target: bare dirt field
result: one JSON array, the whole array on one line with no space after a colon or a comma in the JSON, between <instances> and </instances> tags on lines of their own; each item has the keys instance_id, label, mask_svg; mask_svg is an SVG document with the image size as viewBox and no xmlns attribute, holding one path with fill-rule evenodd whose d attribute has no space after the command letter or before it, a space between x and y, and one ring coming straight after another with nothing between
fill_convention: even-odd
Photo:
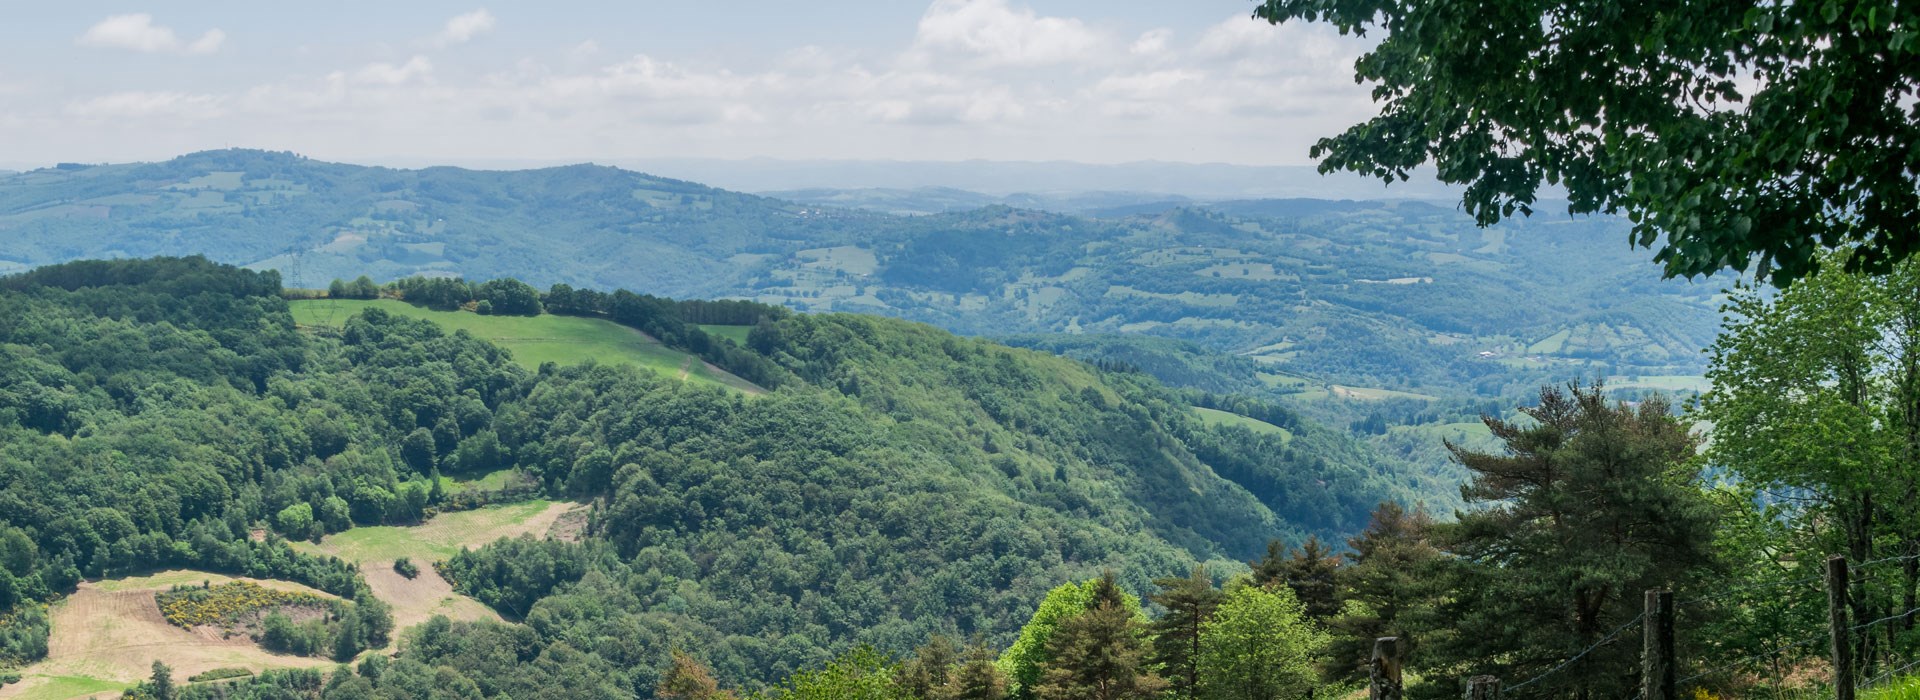
<instances>
[{"instance_id":1,"label":"bare dirt field","mask_svg":"<svg viewBox=\"0 0 1920 700\"><path fill-rule=\"evenodd\" d=\"M23 682L0 689L0 697L45 700L80 697L118 697L118 689L149 677L152 662L158 660L172 667L176 681L215 668L240 667L258 671L270 668L330 666L330 660L267 653L243 634L224 639L219 631L207 627L189 631L166 622L155 601L155 594L175 584L221 583L234 578L194 571L169 571L154 575L109 581L82 583L74 594L52 606L48 659L22 669ZM264 586L328 596L321 592L288 582L246 579Z\"/></svg>"}]
</instances>

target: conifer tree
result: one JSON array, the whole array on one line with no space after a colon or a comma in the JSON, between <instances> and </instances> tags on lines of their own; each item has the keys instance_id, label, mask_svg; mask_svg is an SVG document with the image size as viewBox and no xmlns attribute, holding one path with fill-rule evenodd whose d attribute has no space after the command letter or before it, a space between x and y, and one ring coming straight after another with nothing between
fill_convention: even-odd
<instances>
[{"instance_id":1,"label":"conifer tree","mask_svg":"<svg viewBox=\"0 0 1920 700\"><path fill-rule=\"evenodd\" d=\"M936 634L931 637L928 642L917 649L914 657L900 667L898 683L915 697L931 700L944 691L953 679L953 670L959 660L959 650L952 640L943 635Z\"/></svg>"},{"instance_id":2,"label":"conifer tree","mask_svg":"<svg viewBox=\"0 0 1920 700\"><path fill-rule=\"evenodd\" d=\"M1289 550L1278 540L1271 541L1264 556L1250 563L1254 584L1263 586L1284 585L1292 589L1298 599L1305 605L1310 618L1323 621L1338 613L1340 605L1336 580L1341 563L1339 556L1316 536L1310 536L1299 550Z\"/></svg>"},{"instance_id":3,"label":"conifer tree","mask_svg":"<svg viewBox=\"0 0 1920 700\"><path fill-rule=\"evenodd\" d=\"M1167 683L1148 669L1144 627L1109 570L1096 584L1093 591L1093 605L1084 612L1061 622L1049 641L1050 660L1042 665L1042 676L1034 694L1042 700L1143 700L1154 697L1166 689Z\"/></svg>"},{"instance_id":4,"label":"conifer tree","mask_svg":"<svg viewBox=\"0 0 1920 700\"><path fill-rule=\"evenodd\" d=\"M1456 459L1473 474L1463 493L1470 504L1485 504L1463 513L1441 532L1446 549L1468 567L1457 588L1450 626L1461 631L1442 663L1481 665L1495 659L1503 666L1481 669L1505 677L1529 677L1557 668L1639 614L1642 590L1686 586L1713 572L1713 512L1701 489L1695 452L1698 440L1659 397L1632 406L1612 402L1601 386L1566 390L1543 388L1537 406L1520 409L1532 420L1522 424L1488 417L1485 422L1505 449L1483 453L1448 444ZM1637 644L1615 644L1598 647L1540 683L1538 697L1630 697L1639 655Z\"/></svg>"},{"instance_id":5,"label":"conifer tree","mask_svg":"<svg viewBox=\"0 0 1920 700\"><path fill-rule=\"evenodd\" d=\"M1168 611L1149 625L1153 640L1151 662L1166 678L1175 698L1193 698L1197 692L1199 672L1197 663L1201 644L1201 630L1219 603L1222 593L1213 586L1212 580L1204 567L1195 567L1189 577L1171 577L1154 580L1160 591L1149 598Z\"/></svg>"},{"instance_id":6,"label":"conifer tree","mask_svg":"<svg viewBox=\"0 0 1920 700\"><path fill-rule=\"evenodd\" d=\"M1002 700L1008 696L1010 683L1005 673L1001 670L991 649L987 647L983 639L976 637L968 647L964 660L953 673L946 691L938 700ZM927 700L937 700L930 696Z\"/></svg>"},{"instance_id":7,"label":"conifer tree","mask_svg":"<svg viewBox=\"0 0 1920 700\"><path fill-rule=\"evenodd\" d=\"M1351 563L1341 569L1339 579L1342 610L1329 624L1332 640L1325 676L1337 680L1363 680L1374 639L1391 636L1401 639L1402 653L1412 657L1421 641L1414 631L1441 627L1444 621L1434 619L1439 600L1444 599L1446 572L1444 556L1432 541L1433 519L1423 510L1410 511L1394 502L1383 502L1376 508L1365 531L1348 540Z\"/></svg>"}]
</instances>

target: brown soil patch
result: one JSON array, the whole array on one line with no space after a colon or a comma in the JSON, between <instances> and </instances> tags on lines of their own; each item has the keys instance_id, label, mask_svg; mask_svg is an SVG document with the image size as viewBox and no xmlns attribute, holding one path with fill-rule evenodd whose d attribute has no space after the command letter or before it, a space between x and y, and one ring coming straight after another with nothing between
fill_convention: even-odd
<instances>
[{"instance_id":1,"label":"brown soil patch","mask_svg":"<svg viewBox=\"0 0 1920 700\"><path fill-rule=\"evenodd\" d=\"M574 508L562 512L548 529L546 536L558 540L569 542L578 542L582 539L588 524L588 508Z\"/></svg>"},{"instance_id":2,"label":"brown soil patch","mask_svg":"<svg viewBox=\"0 0 1920 700\"><path fill-rule=\"evenodd\" d=\"M242 667L257 671L272 668L331 666L327 659L288 656L269 653L243 635L224 636L218 628L183 629L166 622L155 600L156 588L133 588L108 590L95 583L82 583L74 595L53 605L48 659L22 669L23 675L81 676L131 683L150 676L152 662L158 660L172 667L178 680L215 668Z\"/></svg>"},{"instance_id":3,"label":"brown soil patch","mask_svg":"<svg viewBox=\"0 0 1920 700\"><path fill-rule=\"evenodd\" d=\"M393 570L391 561L362 563L360 570L370 589L376 597L392 606L396 632L423 623L435 615L443 615L453 620L501 620L500 616L491 609L475 600L455 592L451 585L429 565L421 565L419 575L410 580Z\"/></svg>"}]
</instances>

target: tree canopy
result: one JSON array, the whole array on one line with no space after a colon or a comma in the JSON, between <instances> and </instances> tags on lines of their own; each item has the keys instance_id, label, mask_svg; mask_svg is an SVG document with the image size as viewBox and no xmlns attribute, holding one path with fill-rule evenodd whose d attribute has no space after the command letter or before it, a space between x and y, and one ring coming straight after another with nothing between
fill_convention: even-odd
<instances>
[{"instance_id":1,"label":"tree canopy","mask_svg":"<svg viewBox=\"0 0 1920 700\"><path fill-rule=\"evenodd\" d=\"M1920 8L1891 0L1838 3L1684 0L1637 3L1596 1L1451 3L1434 0L1265 0L1253 14L1269 21L1328 21L1347 34L1384 29L1385 37L1356 63L1356 81L1371 83L1382 113L1312 147L1323 171L1346 170L1403 181L1415 166L1433 162L1442 181L1467 186L1462 203L1484 225L1534 209L1543 183L1565 187L1571 213L1625 213L1634 220L1633 243L1647 248L1666 236L1656 256L1670 277L1749 269L1784 285L1817 269L1822 249L1854 248L1848 270L1884 271L1920 247L1920 105L1914 101L1920 78Z\"/></svg>"}]
</instances>

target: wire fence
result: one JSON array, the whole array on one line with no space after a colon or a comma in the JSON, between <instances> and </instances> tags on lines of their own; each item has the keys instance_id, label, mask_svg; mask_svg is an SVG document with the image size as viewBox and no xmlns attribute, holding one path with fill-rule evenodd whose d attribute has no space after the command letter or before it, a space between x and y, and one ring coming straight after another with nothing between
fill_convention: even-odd
<instances>
[{"instance_id":1,"label":"wire fence","mask_svg":"<svg viewBox=\"0 0 1920 700\"><path fill-rule=\"evenodd\" d=\"M1833 632L1829 628L1820 634L1782 644L1717 665L1676 680L1676 686L1686 687L1690 684L1750 668L1755 664L1777 659L1787 654L1817 647L1831 641ZM1548 669L1522 682L1504 687L1504 692L1515 693L1564 675L1583 659L1618 640L1626 632L1648 622L1648 612L1642 612L1583 649ZM1673 609L1694 608L1751 596L1757 593L1769 593L1778 599L1782 594L1770 592L1824 582L1826 576L1807 576L1744 585L1725 589L1710 595L1683 600L1673 604ZM1873 578L1880 575L1904 573L1900 570L1879 568L1889 564L1920 561L1920 553L1878 558L1847 567L1848 590L1865 590L1871 584L1884 593L1886 580ZM1904 664L1890 667L1854 686L1859 689L1877 687L1920 671L1920 657ZM1844 634L1851 637L1885 624L1903 620L1910 622L1920 613L1920 605L1902 611L1844 627ZM1827 594L1824 585L1805 592ZM1633 700L1643 700L1646 693L1642 690ZM1804 599L1793 596L1791 602L1807 603ZM1670 626L1673 612L1669 610L1666 620Z\"/></svg>"}]
</instances>

